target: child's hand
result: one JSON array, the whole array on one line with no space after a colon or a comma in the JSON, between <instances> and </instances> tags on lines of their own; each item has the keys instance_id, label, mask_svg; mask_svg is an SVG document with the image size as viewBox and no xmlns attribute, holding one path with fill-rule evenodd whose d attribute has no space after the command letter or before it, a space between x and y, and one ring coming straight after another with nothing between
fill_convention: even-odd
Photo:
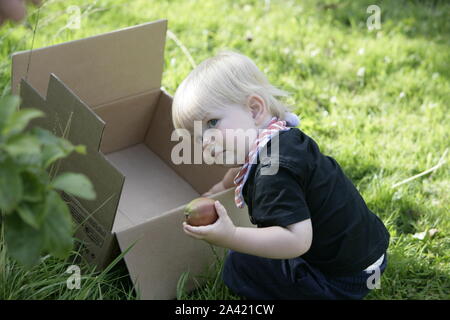
<instances>
[{"instance_id":1,"label":"child's hand","mask_svg":"<svg viewBox=\"0 0 450 320\"><path fill-rule=\"evenodd\" d=\"M201 239L206 241L214 245L222 247L229 247L233 240L236 227L231 220L228 215L226 210L223 206L219 201L215 201L215 208L219 217L214 224L209 225L205 226L199 226L197 227L188 225L186 222L183 222L183 229L185 233L197 239Z\"/></svg>"},{"instance_id":2,"label":"child's hand","mask_svg":"<svg viewBox=\"0 0 450 320\"><path fill-rule=\"evenodd\" d=\"M208 196L213 194L227 189L235 186L234 181L235 176L239 173L241 167L235 167L237 168L232 168L228 170L224 177L220 182L216 184L209 190L205 193L201 195L207 197Z\"/></svg>"}]
</instances>

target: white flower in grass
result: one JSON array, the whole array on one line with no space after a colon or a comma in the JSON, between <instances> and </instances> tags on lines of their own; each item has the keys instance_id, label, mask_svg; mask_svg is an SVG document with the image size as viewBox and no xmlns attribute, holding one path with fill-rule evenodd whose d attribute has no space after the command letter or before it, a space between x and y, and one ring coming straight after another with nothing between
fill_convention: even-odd
<instances>
[{"instance_id":1,"label":"white flower in grass","mask_svg":"<svg viewBox=\"0 0 450 320\"><path fill-rule=\"evenodd\" d=\"M358 54L360 55L363 55L365 52L365 48L361 48L358 50Z\"/></svg>"},{"instance_id":2,"label":"white flower in grass","mask_svg":"<svg viewBox=\"0 0 450 320\"><path fill-rule=\"evenodd\" d=\"M407 95L403 92L401 92L399 95L399 99L402 99Z\"/></svg>"},{"instance_id":3,"label":"white flower in grass","mask_svg":"<svg viewBox=\"0 0 450 320\"><path fill-rule=\"evenodd\" d=\"M251 34L248 30L245 36L246 41L250 42L254 39L253 38L252 32Z\"/></svg>"},{"instance_id":4,"label":"white flower in grass","mask_svg":"<svg viewBox=\"0 0 450 320\"><path fill-rule=\"evenodd\" d=\"M428 232L429 236L432 237L437 233L439 232L439 230L434 228L432 230L431 228Z\"/></svg>"},{"instance_id":5,"label":"white flower in grass","mask_svg":"<svg viewBox=\"0 0 450 320\"><path fill-rule=\"evenodd\" d=\"M362 67L358 69L357 74L358 77L364 77L365 73L365 69L366 68Z\"/></svg>"},{"instance_id":6,"label":"white flower in grass","mask_svg":"<svg viewBox=\"0 0 450 320\"><path fill-rule=\"evenodd\" d=\"M332 96L330 99L330 103L333 104L337 104L338 100L337 100L336 96Z\"/></svg>"},{"instance_id":7,"label":"white flower in grass","mask_svg":"<svg viewBox=\"0 0 450 320\"><path fill-rule=\"evenodd\" d=\"M427 235L431 238L440 230L434 228L429 230L428 231L428 232L426 231L414 234L412 237L419 240L424 240Z\"/></svg>"},{"instance_id":8,"label":"white flower in grass","mask_svg":"<svg viewBox=\"0 0 450 320\"><path fill-rule=\"evenodd\" d=\"M317 56L320 52L320 49L316 49L310 52L310 56L313 57Z\"/></svg>"},{"instance_id":9,"label":"white flower in grass","mask_svg":"<svg viewBox=\"0 0 450 320\"><path fill-rule=\"evenodd\" d=\"M420 240L423 240L425 238L426 234L426 232L419 232L421 233L417 233L413 235L413 238Z\"/></svg>"}]
</instances>

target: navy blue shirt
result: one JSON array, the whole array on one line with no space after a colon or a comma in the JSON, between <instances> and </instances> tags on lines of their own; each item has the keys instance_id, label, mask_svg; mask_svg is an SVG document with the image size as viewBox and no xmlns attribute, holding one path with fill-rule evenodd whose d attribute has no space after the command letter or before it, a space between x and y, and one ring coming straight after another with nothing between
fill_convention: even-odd
<instances>
[{"instance_id":1,"label":"navy blue shirt","mask_svg":"<svg viewBox=\"0 0 450 320\"><path fill-rule=\"evenodd\" d=\"M243 189L243 196L248 208L251 222L259 227L276 226L284 227L311 218L313 233L312 243L308 252L301 257L327 275L345 275L364 270L373 263L387 250L390 236L382 221L368 207L353 183L348 179L335 159L322 154L316 142L298 128L292 128L287 131L279 131L278 143L278 153L272 151L272 140L267 145L267 151L258 154L257 164L252 164L248 178ZM278 170L271 173L277 166Z\"/></svg>"}]
</instances>

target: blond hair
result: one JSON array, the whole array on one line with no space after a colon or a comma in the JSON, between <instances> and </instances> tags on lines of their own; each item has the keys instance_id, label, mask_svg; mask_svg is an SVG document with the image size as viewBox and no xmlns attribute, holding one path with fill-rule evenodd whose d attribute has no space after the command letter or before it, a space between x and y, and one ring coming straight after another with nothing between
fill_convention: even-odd
<instances>
[{"instance_id":1,"label":"blond hair","mask_svg":"<svg viewBox=\"0 0 450 320\"><path fill-rule=\"evenodd\" d=\"M263 99L271 114L285 121L285 112L290 112L290 106L284 104L275 97L279 96L286 97L290 94L270 84L264 73L260 71L254 62L245 55L229 50L222 50L218 54L203 61L185 78L175 92L172 107L172 118L175 129L182 128L192 131L194 120L203 120L207 113L212 110L225 108L231 105L238 105L245 106L247 98L252 94L257 94Z\"/></svg>"}]
</instances>

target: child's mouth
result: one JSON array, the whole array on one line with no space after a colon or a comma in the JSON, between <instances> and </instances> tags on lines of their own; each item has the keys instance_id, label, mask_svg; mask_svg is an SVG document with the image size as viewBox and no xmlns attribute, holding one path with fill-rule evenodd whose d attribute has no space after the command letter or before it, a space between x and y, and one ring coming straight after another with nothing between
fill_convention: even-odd
<instances>
[{"instance_id":1,"label":"child's mouth","mask_svg":"<svg viewBox=\"0 0 450 320\"><path fill-rule=\"evenodd\" d=\"M212 156L215 157L216 157L220 154L224 152L226 151L224 150L218 151L216 154L215 150L212 150Z\"/></svg>"},{"instance_id":2,"label":"child's mouth","mask_svg":"<svg viewBox=\"0 0 450 320\"><path fill-rule=\"evenodd\" d=\"M225 150L218 146L214 146L216 147L212 147L210 152L211 156L215 158L216 157L220 154L224 152L225 152Z\"/></svg>"}]
</instances>

